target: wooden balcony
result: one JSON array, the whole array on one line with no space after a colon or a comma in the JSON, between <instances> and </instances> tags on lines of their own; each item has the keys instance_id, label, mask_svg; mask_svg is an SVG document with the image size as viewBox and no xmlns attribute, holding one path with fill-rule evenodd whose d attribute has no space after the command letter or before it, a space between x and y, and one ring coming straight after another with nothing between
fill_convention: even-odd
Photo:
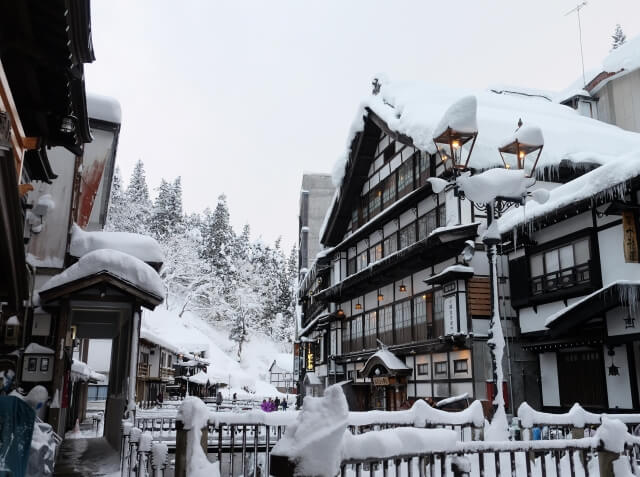
<instances>
[{"instance_id":1,"label":"wooden balcony","mask_svg":"<svg viewBox=\"0 0 640 477\"><path fill-rule=\"evenodd\" d=\"M173 368L166 367L162 367L160 370L160 378L164 381L171 381L174 379L175 371Z\"/></svg>"},{"instance_id":2,"label":"wooden balcony","mask_svg":"<svg viewBox=\"0 0 640 477\"><path fill-rule=\"evenodd\" d=\"M148 363L140 362L138 364L137 373L137 377L140 378L144 378L149 376L149 369L150 367Z\"/></svg>"}]
</instances>

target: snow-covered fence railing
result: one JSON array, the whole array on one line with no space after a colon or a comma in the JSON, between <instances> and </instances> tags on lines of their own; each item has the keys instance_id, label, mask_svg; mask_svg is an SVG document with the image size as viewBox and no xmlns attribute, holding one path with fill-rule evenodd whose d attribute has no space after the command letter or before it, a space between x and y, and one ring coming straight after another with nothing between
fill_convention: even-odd
<instances>
[{"instance_id":1,"label":"snow-covered fence railing","mask_svg":"<svg viewBox=\"0 0 640 477\"><path fill-rule=\"evenodd\" d=\"M629 433L637 436L640 432L640 414L598 414L587 411L576 402L568 412L558 414L536 411L525 402L518 407L517 415L524 430L523 437L528 440L533 437L533 428L545 429L544 435L540 434L540 438L563 439L569 437L578 438L593 434L604 418L616 419L624 423Z\"/></svg>"},{"instance_id":2,"label":"snow-covered fence railing","mask_svg":"<svg viewBox=\"0 0 640 477\"><path fill-rule=\"evenodd\" d=\"M121 464L120 475L132 477L146 476L163 477L168 466L168 448L167 444L160 442L154 442L149 432L143 432L139 429L128 425L123 427L123 432L127 437L125 446L123 439L123 446L121 454Z\"/></svg>"},{"instance_id":3,"label":"snow-covered fence railing","mask_svg":"<svg viewBox=\"0 0 640 477\"><path fill-rule=\"evenodd\" d=\"M312 446L298 446L294 440L273 451L271 473L274 477L284 477L320 475L325 476L361 476L364 471L372 477L393 475L403 477L419 476L424 477L487 477L628 477L638 474L638 461L640 445L640 438L628 434L622 422L605 418L593 437L561 440L513 441L485 441L461 442L456 440L456 433L445 429L397 428L357 435L345 434L341 442L323 454L323 446L316 443ZM630 473L633 467L635 474Z\"/></svg>"}]
</instances>

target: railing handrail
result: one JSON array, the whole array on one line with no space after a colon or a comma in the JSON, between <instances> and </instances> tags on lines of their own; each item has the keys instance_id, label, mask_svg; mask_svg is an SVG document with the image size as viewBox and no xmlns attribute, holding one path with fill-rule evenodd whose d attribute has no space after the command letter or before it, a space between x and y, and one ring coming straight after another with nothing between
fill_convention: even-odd
<instances>
[{"instance_id":1,"label":"railing handrail","mask_svg":"<svg viewBox=\"0 0 640 477\"><path fill-rule=\"evenodd\" d=\"M535 410L525 402L521 404L517 411L517 415L523 428L531 428L537 426L571 426L575 428L582 428L586 426L597 426L601 424L603 417L619 420L628 425L640 424L640 414L625 413L617 414L600 413L600 414L587 411L577 403L567 412L557 414L538 411Z\"/></svg>"}]
</instances>

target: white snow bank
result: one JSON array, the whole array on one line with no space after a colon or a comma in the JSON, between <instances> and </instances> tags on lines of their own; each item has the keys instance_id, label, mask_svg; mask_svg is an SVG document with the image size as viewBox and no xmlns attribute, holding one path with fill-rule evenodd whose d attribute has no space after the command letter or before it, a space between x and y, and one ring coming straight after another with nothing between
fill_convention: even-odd
<instances>
[{"instance_id":1,"label":"white snow bank","mask_svg":"<svg viewBox=\"0 0 640 477\"><path fill-rule=\"evenodd\" d=\"M514 134L503 141L500 147L504 147L516 141L517 141L521 144L538 147L544 145L544 139L542 131L539 127L530 125L524 125L517 130Z\"/></svg>"},{"instance_id":2,"label":"white snow bank","mask_svg":"<svg viewBox=\"0 0 640 477\"><path fill-rule=\"evenodd\" d=\"M62 272L50 278L41 288L40 292L54 288L101 272L106 271L126 281L151 294L164 299L164 284L157 272L143 261L131 255L113 249L101 249L90 252L83 256L74 264Z\"/></svg>"},{"instance_id":3,"label":"white snow bank","mask_svg":"<svg viewBox=\"0 0 640 477\"><path fill-rule=\"evenodd\" d=\"M6 322L6 326L19 326L20 324L20 322L16 315L12 315Z\"/></svg>"},{"instance_id":4,"label":"white snow bank","mask_svg":"<svg viewBox=\"0 0 640 477\"><path fill-rule=\"evenodd\" d=\"M285 456L297 462L296 472L300 475L307 475L332 477L338 474L341 461L341 449L344 436L347 432L348 405L341 386L334 385L327 388L323 398L305 397L302 410L299 414L296 422L288 426L284 435L272 450L272 454Z\"/></svg>"},{"instance_id":5,"label":"white snow bank","mask_svg":"<svg viewBox=\"0 0 640 477\"><path fill-rule=\"evenodd\" d=\"M612 200L623 196L626 191L626 182L640 175L640 150L621 155L617 159L611 156L601 157L599 162L607 163L550 191L548 200L542 204L528 200L524 209L513 209L506 212L498 221L500 233L506 233L515 227L534 220L561 208L585 199L595 200L600 198L604 198Z\"/></svg>"},{"instance_id":6,"label":"white snow bank","mask_svg":"<svg viewBox=\"0 0 640 477\"><path fill-rule=\"evenodd\" d=\"M55 352L52 348L45 347L36 343L31 343L24 349L24 354L55 354Z\"/></svg>"},{"instance_id":7,"label":"white snow bank","mask_svg":"<svg viewBox=\"0 0 640 477\"><path fill-rule=\"evenodd\" d=\"M423 429L406 427L369 432L357 435L345 434L342 453L343 460L375 458L386 459L399 455L420 454L427 452L436 452L455 451L458 435L455 430L443 429Z\"/></svg>"},{"instance_id":8,"label":"white snow bank","mask_svg":"<svg viewBox=\"0 0 640 477\"><path fill-rule=\"evenodd\" d=\"M100 231L88 232L83 230L75 224L72 227L72 233L70 247L70 254L75 257L81 257L92 251L100 249L113 249L133 256L145 262L160 263L164 261L164 255L162 249L157 241L150 236L133 233L123 232L104 232Z\"/></svg>"},{"instance_id":9,"label":"white snow bank","mask_svg":"<svg viewBox=\"0 0 640 477\"><path fill-rule=\"evenodd\" d=\"M449 128L462 133L478 133L477 112L477 99L473 94L462 98L450 106L445 112L439 123L436 126L433 132L434 139L442 134Z\"/></svg>"},{"instance_id":10,"label":"white snow bank","mask_svg":"<svg viewBox=\"0 0 640 477\"><path fill-rule=\"evenodd\" d=\"M287 348L258 333L252 334L251 339L243 345L243 351L240 363L236 358L236 344L229 339L229 330L217 323L215 327L194 313L187 311L180 318L178 315L181 304L176 303L176 309L166 309L166 307L156 307L154 311L143 310L140 336L175 352L188 356L192 353L201 353L210 364L206 370L211 382L219 382L221 377L229 385L223 392L224 396L229 398L236 392L238 399L262 399L266 397L284 397L274 386L268 383L268 370L276 357Z\"/></svg>"}]
</instances>

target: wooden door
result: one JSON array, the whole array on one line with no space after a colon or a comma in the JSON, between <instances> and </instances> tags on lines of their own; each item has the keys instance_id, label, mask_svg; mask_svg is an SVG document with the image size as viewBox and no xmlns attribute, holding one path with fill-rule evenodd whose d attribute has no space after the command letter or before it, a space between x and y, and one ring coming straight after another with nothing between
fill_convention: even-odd
<instances>
[{"instance_id":1,"label":"wooden door","mask_svg":"<svg viewBox=\"0 0 640 477\"><path fill-rule=\"evenodd\" d=\"M602 350L587 350L582 351L558 352L557 356L560 399L561 405L568 408L577 402L586 407L596 407L603 408L607 406L606 385Z\"/></svg>"}]
</instances>

